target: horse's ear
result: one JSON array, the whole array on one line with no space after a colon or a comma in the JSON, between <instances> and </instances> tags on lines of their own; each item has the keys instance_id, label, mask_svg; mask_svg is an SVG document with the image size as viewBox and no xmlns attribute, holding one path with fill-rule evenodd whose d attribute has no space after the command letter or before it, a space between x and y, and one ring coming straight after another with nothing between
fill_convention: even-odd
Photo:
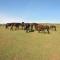
<instances>
[{"instance_id":1,"label":"horse's ear","mask_svg":"<svg viewBox=\"0 0 60 60\"><path fill-rule=\"evenodd\" d=\"M23 21L22 24L24 23Z\"/></svg>"}]
</instances>

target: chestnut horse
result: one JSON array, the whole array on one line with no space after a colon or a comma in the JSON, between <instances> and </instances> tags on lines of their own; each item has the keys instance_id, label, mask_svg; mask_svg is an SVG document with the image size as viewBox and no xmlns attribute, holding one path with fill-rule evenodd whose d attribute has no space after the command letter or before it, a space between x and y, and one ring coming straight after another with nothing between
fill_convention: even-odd
<instances>
[{"instance_id":1,"label":"chestnut horse","mask_svg":"<svg viewBox=\"0 0 60 60\"><path fill-rule=\"evenodd\" d=\"M48 34L50 33L49 30L49 26L48 25L36 24L35 23L35 28L38 32L47 30Z\"/></svg>"}]
</instances>

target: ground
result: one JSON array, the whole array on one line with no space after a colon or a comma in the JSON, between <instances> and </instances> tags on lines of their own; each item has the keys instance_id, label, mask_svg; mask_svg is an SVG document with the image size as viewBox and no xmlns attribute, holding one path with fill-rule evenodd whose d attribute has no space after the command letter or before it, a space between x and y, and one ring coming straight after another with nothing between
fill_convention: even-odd
<instances>
[{"instance_id":1,"label":"ground","mask_svg":"<svg viewBox=\"0 0 60 60\"><path fill-rule=\"evenodd\" d=\"M57 25L57 31L54 31L50 30L50 34L46 33L38 33L37 31L33 32L27 33L26 32L22 30L14 31L8 31L10 30L3 28L5 27L0 27L0 60L60 60L60 25Z\"/></svg>"}]
</instances>

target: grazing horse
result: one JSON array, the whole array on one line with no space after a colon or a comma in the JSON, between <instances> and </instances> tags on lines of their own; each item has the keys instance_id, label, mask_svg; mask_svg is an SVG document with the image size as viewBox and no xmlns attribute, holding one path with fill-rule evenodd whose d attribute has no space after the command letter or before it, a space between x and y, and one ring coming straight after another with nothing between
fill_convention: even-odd
<instances>
[{"instance_id":1,"label":"grazing horse","mask_svg":"<svg viewBox=\"0 0 60 60\"><path fill-rule=\"evenodd\" d=\"M8 29L8 27L11 27L11 23L7 23L5 26L6 29Z\"/></svg>"},{"instance_id":2,"label":"grazing horse","mask_svg":"<svg viewBox=\"0 0 60 60\"><path fill-rule=\"evenodd\" d=\"M23 29L27 31L25 32L34 32L33 25L34 27L33 23L25 23L25 28Z\"/></svg>"},{"instance_id":3,"label":"grazing horse","mask_svg":"<svg viewBox=\"0 0 60 60\"><path fill-rule=\"evenodd\" d=\"M56 26L54 25L50 25L50 29L54 29L56 32Z\"/></svg>"},{"instance_id":4,"label":"grazing horse","mask_svg":"<svg viewBox=\"0 0 60 60\"><path fill-rule=\"evenodd\" d=\"M12 23L7 23L5 26L7 30L9 26L10 28L11 26L10 30L13 30L13 26Z\"/></svg>"},{"instance_id":5,"label":"grazing horse","mask_svg":"<svg viewBox=\"0 0 60 60\"><path fill-rule=\"evenodd\" d=\"M48 33L50 33L49 30L49 26L48 25L36 24L35 23L35 28L38 32L47 30Z\"/></svg>"},{"instance_id":6,"label":"grazing horse","mask_svg":"<svg viewBox=\"0 0 60 60\"><path fill-rule=\"evenodd\" d=\"M12 29L13 31L13 27L15 27L15 30L19 29L19 25L20 27L21 23L7 23L6 26L6 30L9 26L11 31Z\"/></svg>"},{"instance_id":7,"label":"grazing horse","mask_svg":"<svg viewBox=\"0 0 60 60\"><path fill-rule=\"evenodd\" d=\"M29 32L30 30L30 24L29 23L25 23L25 28L23 29L27 31L25 32Z\"/></svg>"},{"instance_id":8,"label":"grazing horse","mask_svg":"<svg viewBox=\"0 0 60 60\"><path fill-rule=\"evenodd\" d=\"M35 30L39 30L36 28L38 28L38 24L37 23L33 23L33 24L35 28Z\"/></svg>"},{"instance_id":9,"label":"grazing horse","mask_svg":"<svg viewBox=\"0 0 60 60\"><path fill-rule=\"evenodd\" d=\"M30 27L31 25L31 31L34 31L33 26L35 25L31 24Z\"/></svg>"},{"instance_id":10,"label":"grazing horse","mask_svg":"<svg viewBox=\"0 0 60 60\"><path fill-rule=\"evenodd\" d=\"M16 23L13 25L17 28L14 30L19 30L19 26L21 26L21 23Z\"/></svg>"}]
</instances>

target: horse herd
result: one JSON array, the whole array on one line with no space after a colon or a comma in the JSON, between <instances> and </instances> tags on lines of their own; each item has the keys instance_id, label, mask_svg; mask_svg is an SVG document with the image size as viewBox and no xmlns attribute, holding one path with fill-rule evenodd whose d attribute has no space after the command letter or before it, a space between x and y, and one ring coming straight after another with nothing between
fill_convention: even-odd
<instances>
[{"instance_id":1,"label":"horse herd","mask_svg":"<svg viewBox=\"0 0 60 60\"><path fill-rule=\"evenodd\" d=\"M34 32L35 30L39 32L41 31L45 32L45 31L49 34L50 33L50 29L54 29L56 32L56 26L54 25L43 24L33 23L27 23L21 22L23 23L6 23L6 25L5 26L7 30L10 26L10 30L13 30L11 31L15 30L19 30L20 28L18 27L21 27L21 29L26 31L27 32ZM15 27L15 28L14 29L14 27Z\"/></svg>"}]
</instances>

